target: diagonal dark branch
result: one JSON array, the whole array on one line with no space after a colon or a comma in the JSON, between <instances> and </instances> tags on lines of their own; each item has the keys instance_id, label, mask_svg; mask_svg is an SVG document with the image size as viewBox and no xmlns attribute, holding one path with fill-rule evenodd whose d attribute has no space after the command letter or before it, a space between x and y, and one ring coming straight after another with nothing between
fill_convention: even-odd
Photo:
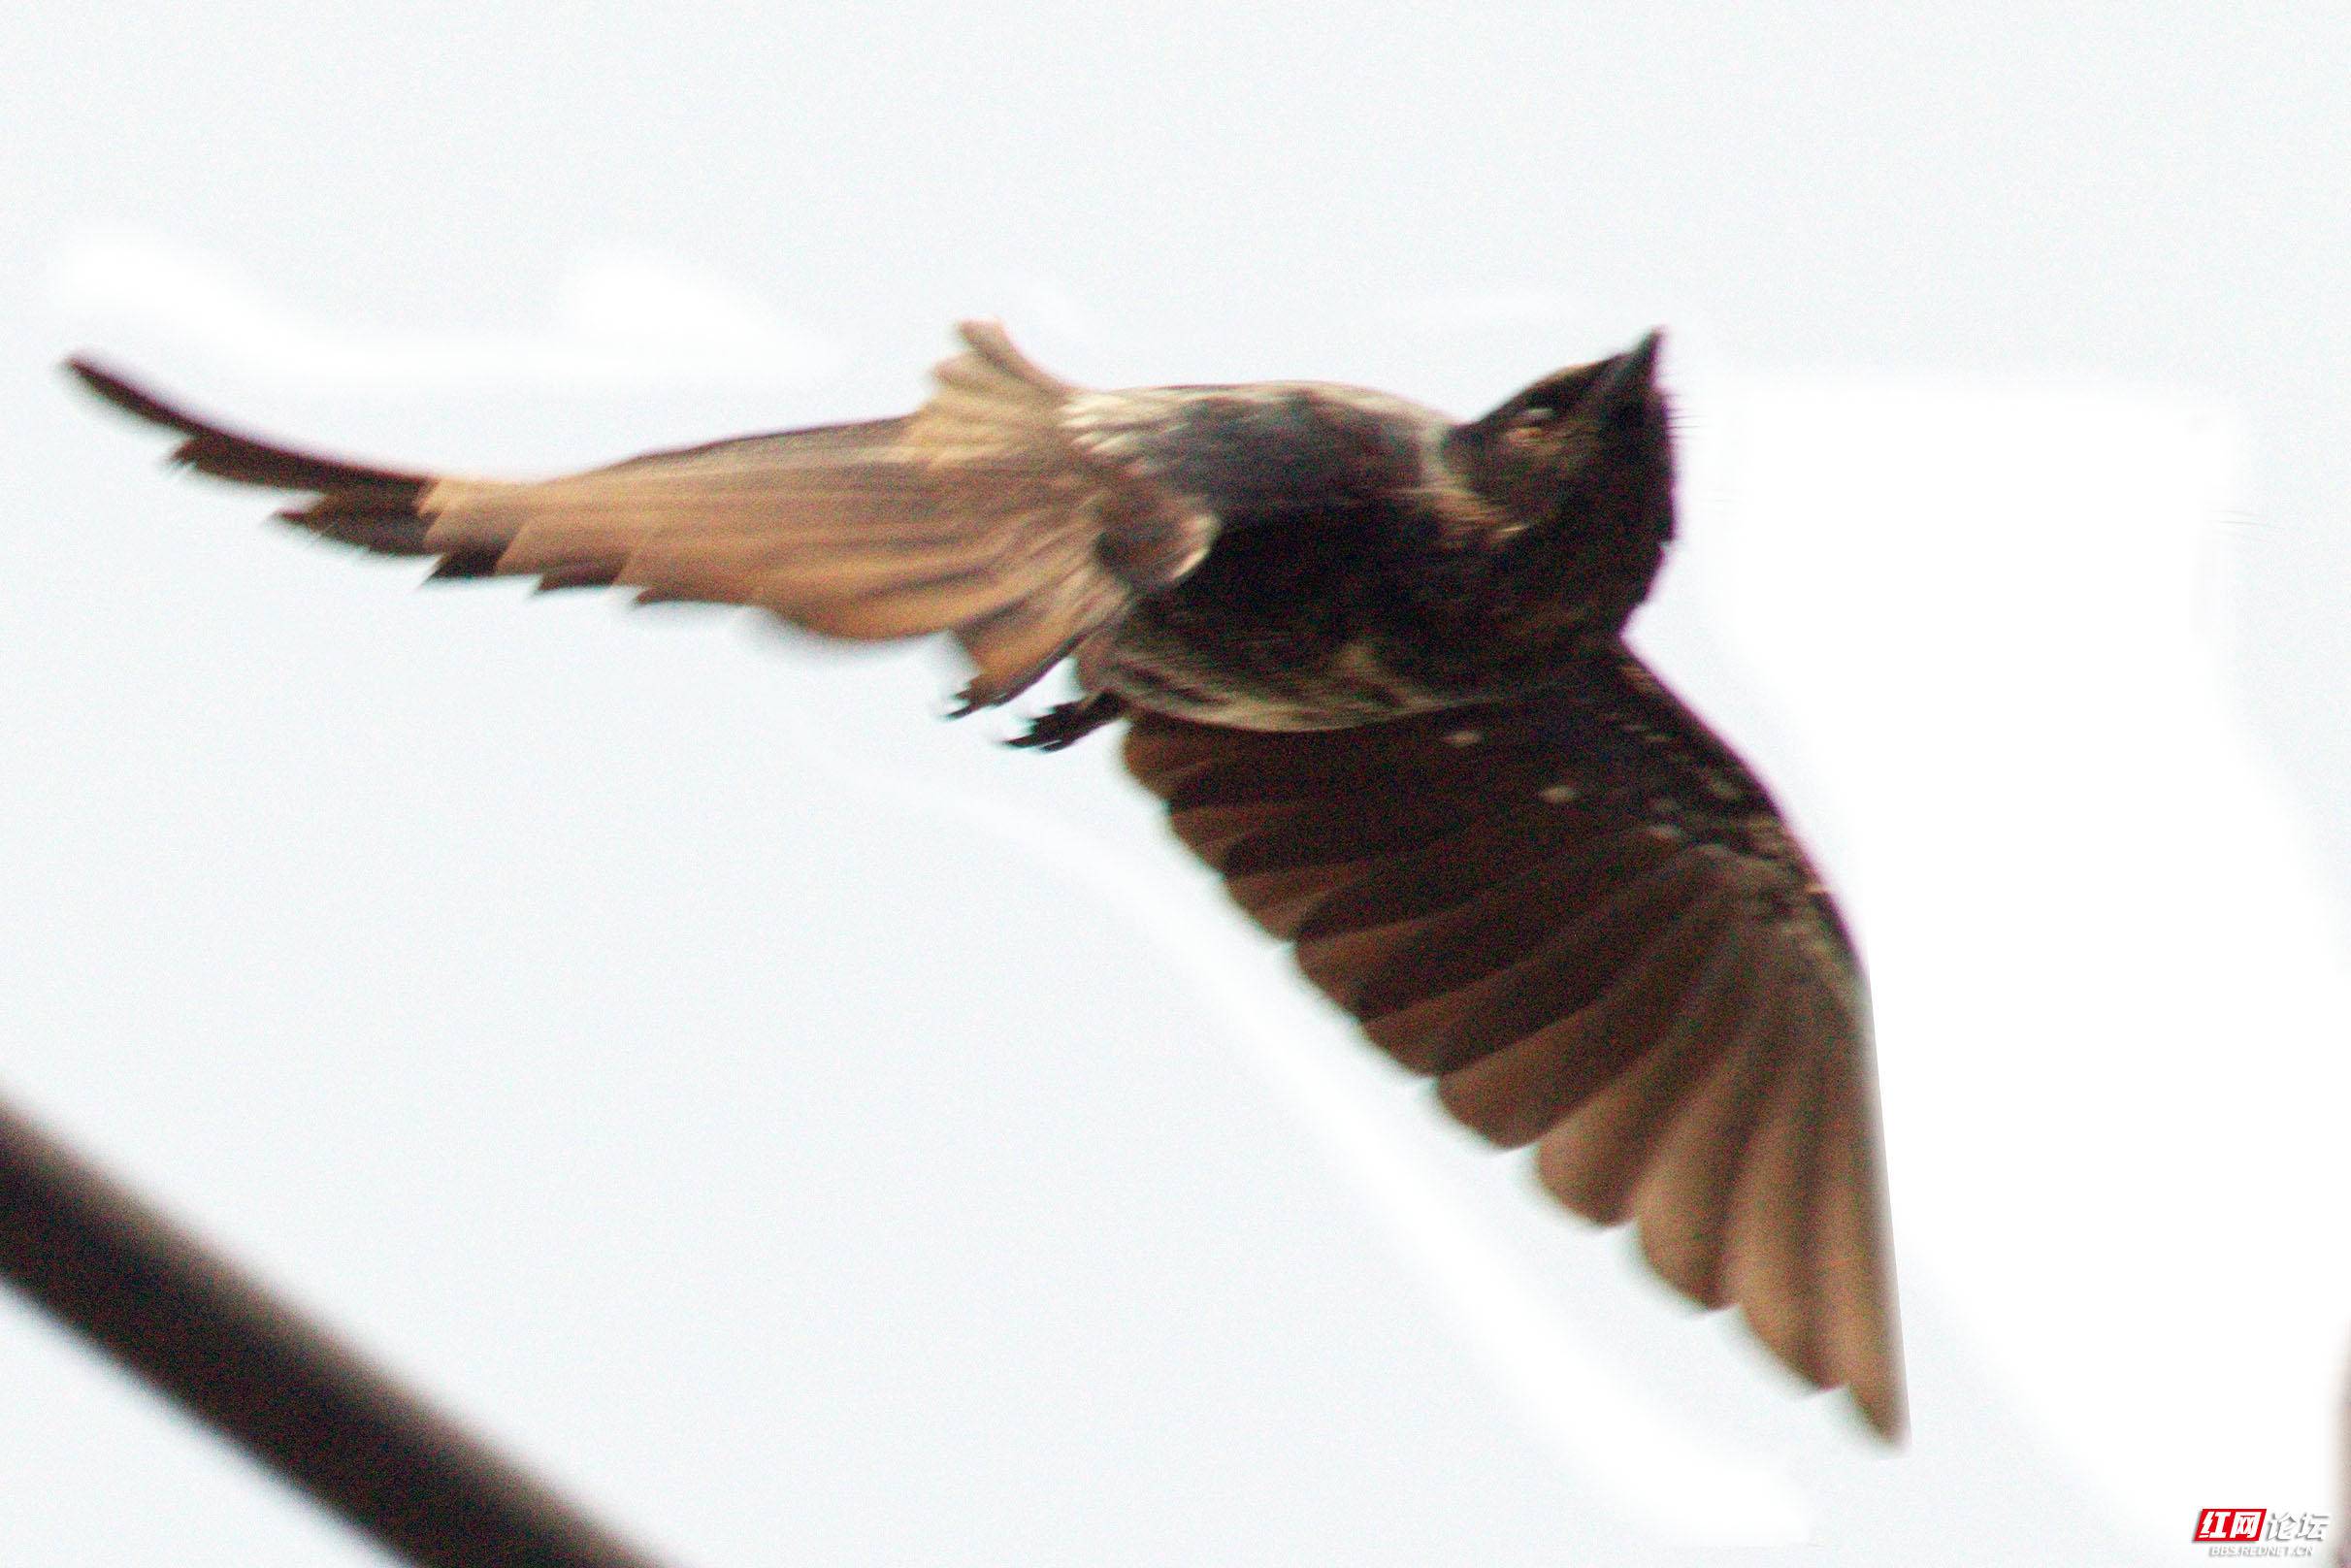
<instances>
[{"instance_id":1,"label":"diagonal dark branch","mask_svg":"<svg viewBox=\"0 0 2351 1568\"><path fill-rule=\"evenodd\" d=\"M654 1568L655 1563L373 1367L13 1111L0 1103L0 1274L63 1323L401 1559L433 1568Z\"/></svg>"}]
</instances>

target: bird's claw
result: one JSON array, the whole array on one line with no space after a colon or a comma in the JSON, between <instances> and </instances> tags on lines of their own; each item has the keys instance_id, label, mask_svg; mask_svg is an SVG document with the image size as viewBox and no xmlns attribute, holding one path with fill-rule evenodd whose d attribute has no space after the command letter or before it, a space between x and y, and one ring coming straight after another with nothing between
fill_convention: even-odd
<instances>
[{"instance_id":1,"label":"bird's claw","mask_svg":"<svg viewBox=\"0 0 2351 1568\"><path fill-rule=\"evenodd\" d=\"M1061 703L1030 719L1027 733L1007 739L1006 744L1016 747L1051 751L1062 750L1095 730L1118 719L1125 711L1124 702L1112 693L1094 693L1071 702Z\"/></svg>"}]
</instances>

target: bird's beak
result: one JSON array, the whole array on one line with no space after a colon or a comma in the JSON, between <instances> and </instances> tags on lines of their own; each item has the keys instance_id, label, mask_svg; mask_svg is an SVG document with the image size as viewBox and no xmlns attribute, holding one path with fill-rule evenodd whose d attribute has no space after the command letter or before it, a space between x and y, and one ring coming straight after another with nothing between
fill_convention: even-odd
<instances>
[{"instance_id":1,"label":"bird's beak","mask_svg":"<svg viewBox=\"0 0 2351 1568\"><path fill-rule=\"evenodd\" d=\"M1636 401L1646 396L1651 383L1657 355L1662 343L1662 331L1651 331L1632 348L1613 359L1585 390L1578 405L1579 408L1597 412L1620 402Z\"/></svg>"}]
</instances>

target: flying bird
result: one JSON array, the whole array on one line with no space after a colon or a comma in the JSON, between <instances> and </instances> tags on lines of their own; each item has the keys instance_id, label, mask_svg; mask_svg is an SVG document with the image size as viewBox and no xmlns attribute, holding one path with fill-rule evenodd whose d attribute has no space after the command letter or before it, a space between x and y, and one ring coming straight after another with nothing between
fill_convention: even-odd
<instances>
[{"instance_id":1,"label":"flying bird","mask_svg":"<svg viewBox=\"0 0 2351 1568\"><path fill-rule=\"evenodd\" d=\"M1035 717L1015 743L1053 751L1124 720L1126 764L1254 920L1292 944L1302 971L1405 1068L1433 1077L1444 1108L1498 1146L1533 1146L1539 1181L1567 1207L1604 1225L1631 1221L1650 1267L1705 1307L1736 1306L1765 1348L1814 1386L1846 1388L1869 1423L1892 1439L1905 1420L1865 981L1840 912L1761 783L1623 639L1675 535L1672 442L1653 333L1623 354L1549 375L1467 423L1394 395L1314 381L1091 391L1040 370L992 322L970 322L913 414L715 441L537 482L475 478L348 462L249 438L188 412L82 359L69 367L100 398L181 437L172 459L213 477L308 497L278 515L314 534L375 552L434 558L433 578L533 576L542 590L619 585L638 598L750 604L812 632L860 640L950 635L973 667L960 711L1008 702L1066 659L1081 695Z\"/></svg>"}]
</instances>

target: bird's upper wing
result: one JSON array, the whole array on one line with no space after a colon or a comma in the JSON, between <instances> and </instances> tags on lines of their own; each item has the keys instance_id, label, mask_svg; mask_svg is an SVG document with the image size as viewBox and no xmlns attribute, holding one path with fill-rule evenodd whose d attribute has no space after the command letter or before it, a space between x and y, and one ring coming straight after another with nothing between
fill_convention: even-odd
<instances>
[{"instance_id":1,"label":"bird's upper wing","mask_svg":"<svg viewBox=\"0 0 2351 1568\"><path fill-rule=\"evenodd\" d=\"M1350 730L1257 733L1141 714L1127 738L1127 767L1169 805L1175 830L1259 923L1294 943L1302 969L1405 1066L1433 1076L1446 1108L1497 1144L1536 1144L1539 1178L1565 1204L1604 1225L1632 1219L1652 1267L1707 1306L1737 1305L1774 1355L1819 1387L1848 1386L1869 1421L1890 1437L1902 1424L1901 1373L1878 1161L1868 1004L1857 964L1839 918L1762 786L1630 651L1616 647L1575 684L1527 699Z\"/></svg>"},{"instance_id":2,"label":"bird's upper wing","mask_svg":"<svg viewBox=\"0 0 2351 1568\"><path fill-rule=\"evenodd\" d=\"M966 702L999 702L1029 685L1089 635L1115 620L1134 599L1183 575L1204 555L1217 526L1211 512L1117 455L1097 436L1118 424L1117 394L1085 394L1035 367L990 322L962 327L965 349L937 367L935 395L912 416L724 441L540 482L480 480L385 469L314 456L220 429L81 360L71 367L92 390L123 409L181 434L175 460L218 477L315 496L280 515L314 533L379 552L440 557L435 575L533 574L546 587L626 584L647 599L685 599L758 605L808 630L856 639L952 632L977 666ZM1082 395L1092 409L1084 431L1067 421L1067 406Z\"/></svg>"}]
</instances>

